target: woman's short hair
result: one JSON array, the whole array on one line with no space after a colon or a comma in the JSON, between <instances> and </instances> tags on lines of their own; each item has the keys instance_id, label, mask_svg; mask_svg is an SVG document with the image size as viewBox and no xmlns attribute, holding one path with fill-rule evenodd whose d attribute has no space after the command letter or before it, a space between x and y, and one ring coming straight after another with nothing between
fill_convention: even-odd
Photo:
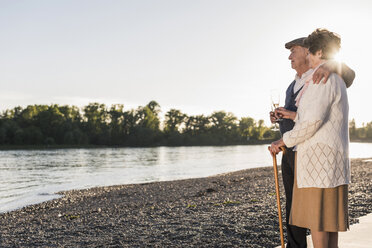
<instances>
[{"instance_id":1,"label":"woman's short hair","mask_svg":"<svg viewBox=\"0 0 372 248\"><path fill-rule=\"evenodd\" d=\"M311 33L304 41L304 45L308 48L310 53L314 54L321 49L322 53L322 59L330 59L334 58L334 57L339 50L341 46L341 39L339 35L333 32L331 32L326 29L317 29Z\"/></svg>"}]
</instances>

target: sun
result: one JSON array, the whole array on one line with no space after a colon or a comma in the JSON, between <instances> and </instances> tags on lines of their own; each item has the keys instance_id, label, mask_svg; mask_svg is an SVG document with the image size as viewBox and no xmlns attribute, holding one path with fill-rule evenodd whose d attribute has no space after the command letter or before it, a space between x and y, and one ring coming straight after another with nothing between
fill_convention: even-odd
<instances>
[{"instance_id":1,"label":"sun","mask_svg":"<svg viewBox=\"0 0 372 248\"><path fill-rule=\"evenodd\" d=\"M342 52L342 50L341 50L335 54L334 59L336 61L340 63L344 62L344 58Z\"/></svg>"}]
</instances>

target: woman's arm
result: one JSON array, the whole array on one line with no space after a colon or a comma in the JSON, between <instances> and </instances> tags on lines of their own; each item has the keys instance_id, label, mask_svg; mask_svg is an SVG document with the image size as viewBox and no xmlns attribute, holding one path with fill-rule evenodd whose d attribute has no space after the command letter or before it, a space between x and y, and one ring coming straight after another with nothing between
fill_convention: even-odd
<instances>
[{"instance_id":1,"label":"woman's arm","mask_svg":"<svg viewBox=\"0 0 372 248\"><path fill-rule=\"evenodd\" d=\"M292 147L301 143L305 141L314 135L322 125L328 114L334 98L336 84L338 84L335 73L329 77L328 83L324 84L310 84L301 100L298 112L300 112L301 107L301 115L299 119L292 130L287 132L283 136L283 141L287 147Z\"/></svg>"},{"instance_id":2,"label":"woman's arm","mask_svg":"<svg viewBox=\"0 0 372 248\"><path fill-rule=\"evenodd\" d=\"M341 66L341 74L340 74L345 83L347 88L349 88L352 84L355 78L355 72L344 63L342 63Z\"/></svg>"},{"instance_id":3,"label":"woman's arm","mask_svg":"<svg viewBox=\"0 0 372 248\"><path fill-rule=\"evenodd\" d=\"M334 60L329 60L318 68L314 73L313 76L313 82L316 84L320 83L320 81L327 82L328 79L331 73L336 73L341 76L345 83L347 88L351 86L355 78L355 72L349 67L344 63L341 63Z\"/></svg>"},{"instance_id":4,"label":"woman's arm","mask_svg":"<svg viewBox=\"0 0 372 248\"><path fill-rule=\"evenodd\" d=\"M320 127L323 123L323 120L315 120L313 121L305 121L296 123L296 124L292 130L287 132L283 134L283 141L287 147L293 147L299 144L312 137Z\"/></svg>"}]
</instances>

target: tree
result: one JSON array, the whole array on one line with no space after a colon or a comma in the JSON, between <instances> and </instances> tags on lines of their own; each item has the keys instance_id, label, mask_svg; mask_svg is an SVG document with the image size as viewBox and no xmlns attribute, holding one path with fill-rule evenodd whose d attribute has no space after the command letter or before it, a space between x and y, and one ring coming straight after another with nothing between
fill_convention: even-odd
<instances>
[{"instance_id":1,"label":"tree","mask_svg":"<svg viewBox=\"0 0 372 248\"><path fill-rule=\"evenodd\" d=\"M133 133L135 127L137 122L136 118L136 114L134 110L129 110L131 111L125 111L123 114L123 120L121 125L123 130L123 132L125 137L128 136L132 133Z\"/></svg>"},{"instance_id":2,"label":"tree","mask_svg":"<svg viewBox=\"0 0 372 248\"><path fill-rule=\"evenodd\" d=\"M45 144L49 145L58 144L74 145L79 144L141 146L170 145L216 145L245 144L253 141L278 139L281 134L265 126L263 120L256 121L250 117L244 117L239 120L231 113L220 111L213 112L210 116L199 115L189 116L176 109L171 109L165 114L164 129L160 131L160 120L159 115L161 111L160 105L155 101L150 101L147 105L125 111L123 104L114 104L108 109L104 104L96 103L91 103L81 109L75 106L64 105L60 106L55 104L49 105L30 105L24 108L20 107L4 111L0 116L0 145L36 145ZM350 137L359 139L372 140L372 121L357 129L354 118L350 123Z\"/></svg>"},{"instance_id":3,"label":"tree","mask_svg":"<svg viewBox=\"0 0 372 248\"><path fill-rule=\"evenodd\" d=\"M120 145L124 143L124 138L125 134L124 133L122 124L124 117L124 113L123 108L124 110L124 105L120 104L113 104L108 112L108 115L110 120L109 124L110 142L111 145Z\"/></svg>"},{"instance_id":4,"label":"tree","mask_svg":"<svg viewBox=\"0 0 372 248\"><path fill-rule=\"evenodd\" d=\"M349 132L350 138L355 138L357 137L356 126L355 119L352 119L349 123Z\"/></svg>"},{"instance_id":5,"label":"tree","mask_svg":"<svg viewBox=\"0 0 372 248\"><path fill-rule=\"evenodd\" d=\"M159 131L160 122L158 114L159 114L160 110L160 106L157 102L153 101L152 101L144 107L139 107L136 112L136 123L139 127L148 128L154 131Z\"/></svg>"},{"instance_id":6,"label":"tree","mask_svg":"<svg viewBox=\"0 0 372 248\"><path fill-rule=\"evenodd\" d=\"M164 131L168 133L172 133L176 132L179 133L179 129L186 117L185 113L184 115L180 110L173 109L170 109L165 115L165 124Z\"/></svg>"},{"instance_id":7,"label":"tree","mask_svg":"<svg viewBox=\"0 0 372 248\"><path fill-rule=\"evenodd\" d=\"M143 107L141 105L135 112L135 125L131 132L129 136L129 143L138 146L145 146L154 145L160 141L161 137L161 132L159 127L160 125L160 121L158 115L160 111L160 106L155 101L151 101L149 104Z\"/></svg>"},{"instance_id":8,"label":"tree","mask_svg":"<svg viewBox=\"0 0 372 248\"><path fill-rule=\"evenodd\" d=\"M109 119L105 104L91 103L83 108L84 114L84 127L85 131L90 139L90 143L94 144L103 145L109 143L110 137L108 127Z\"/></svg>"},{"instance_id":9,"label":"tree","mask_svg":"<svg viewBox=\"0 0 372 248\"><path fill-rule=\"evenodd\" d=\"M42 144L44 140L44 137L41 131L38 127L32 126L25 128L22 135L22 144L33 145L38 144Z\"/></svg>"},{"instance_id":10,"label":"tree","mask_svg":"<svg viewBox=\"0 0 372 248\"><path fill-rule=\"evenodd\" d=\"M372 122L370 122L366 124L366 138L368 139L372 139Z\"/></svg>"},{"instance_id":11,"label":"tree","mask_svg":"<svg viewBox=\"0 0 372 248\"><path fill-rule=\"evenodd\" d=\"M202 134L208 132L208 130L210 127L210 118L203 115L197 115L195 116L186 116L185 119L185 126L184 133L186 133L190 135L197 135Z\"/></svg>"},{"instance_id":12,"label":"tree","mask_svg":"<svg viewBox=\"0 0 372 248\"><path fill-rule=\"evenodd\" d=\"M231 113L227 113L224 111L219 111L217 112L213 112L210 118L212 124L212 128L219 131L221 133L226 133L230 130L232 130L237 128L237 118Z\"/></svg>"},{"instance_id":13,"label":"tree","mask_svg":"<svg viewBox=\"0 0 372 248\"><path fill-rule=\"evenodd\" d=\"M241 135L242 136L243 136L245 140L250 140L252 136L253 138L253 134L255 127L255 121L253 118L249 117L242 117L239 123L239 131Z\"/></svg>"},{"instance_id":14,"label":"tree","mask_svg":"<svg viewBox=\"0 0 372 248\"><path fill-rule=\"evenodd\" d=\"M230 144L236 142L240 139L239 136L238 130L237 119L232 113L227 113L223 111L213 112L209 119L211 120L211 134L214 138L214 140L217 140L217 144Z\"/></svg>"},{"instance_id":15,"label":"tree","mask_svg":"<svg viewBox=\"0 0 372 248\"><path fill-rule=\"evenodd\" d=\"M2 127L0 127L0 143L1 145L6 144L6 129Z\"/></svg>"},{"instance_id":16,"label":"tree","mask_svg":"<svg viewBox=\"0 0 372 248\"><path fill-rule=\"evenodd\" d=\"M60 112L58 105L52 105L48 106L44 105L40 105L37 109L38 109L38 114L34 118L35 126L39 127L43 134L45 138L51 138L58 144L64 144L64 132L66 121L64 114Z\"/></svg>"},{"instance_id":17,"label":"tree","mask_svg":"<svg viewBox=\"0 0 372 248\"><path fill-rule=\"evenodd\" d=\"M155 101L150 101L146 106L149 108L154 115L159 116L157 115L161 112L160 108L160 105Z\"/></svg>"}]
</instances>

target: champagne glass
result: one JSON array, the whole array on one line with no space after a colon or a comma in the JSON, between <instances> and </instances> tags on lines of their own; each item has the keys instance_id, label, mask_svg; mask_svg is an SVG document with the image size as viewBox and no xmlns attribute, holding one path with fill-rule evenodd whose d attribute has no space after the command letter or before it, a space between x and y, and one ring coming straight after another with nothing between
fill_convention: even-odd
<instances>
[{"instance_id":1,"label":"champagne glass","mask_svg":"<svg viewBox=\"0 0 372 248\"><path fill-rule=\"evenodd\" d=\"M270 91L271 95L271 108L274 113L275 109L279 107L280 105L280 94L278 89L274 89ZM278 125L277 123L283 119L277 118L274 124L274 131L278 131L279 130Z\"/></svg>"}]
</instances>

